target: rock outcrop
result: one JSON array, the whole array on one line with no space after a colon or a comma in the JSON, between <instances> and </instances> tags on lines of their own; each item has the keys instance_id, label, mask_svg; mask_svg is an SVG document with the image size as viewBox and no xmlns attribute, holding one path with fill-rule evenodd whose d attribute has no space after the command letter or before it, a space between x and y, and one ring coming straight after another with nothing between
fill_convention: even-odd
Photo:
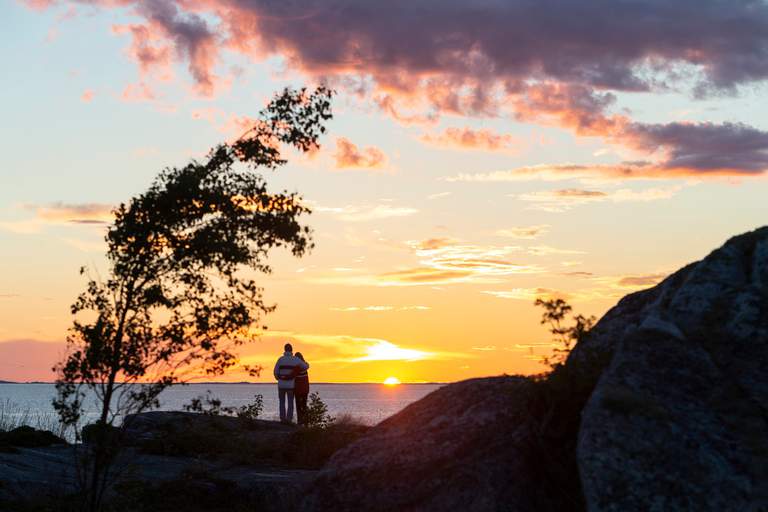
<instances>
[{"instance_id":1,"label":"rock outcrop","mask_svg":"<svg viewBox=\"0 0 768 512\"><path fill-rule=\"evenodd\" d=\"M626 296L600 320L588 338L576 347L565 364L546 381L509 377L473 380L445 386L377 426L357 442L339 451L318 475L304 503L305 510L500 511L583 510L595 511L734 510L768 510L768 227L733 238L700 262L686 266L653 288Z\"/></svg>"},{"instance_id":2,"label":"rock outcrop","mask_svg":"<svg viewBox=\"0 0 768 512\"><path fill-rule=\"evenodd\" d=\"M317 471L300 467L275 455L285 456L284 447L296 445L297 428L271 421L249 420L184 412L164 412L156 411L127 417L124 429L115 429L110 435L118 437L123 448L113 465L116 475L109 499L122 503L127 488L134 500L138 494L152 503L137 506L136 510L220 510L222 505L229 503L234 508L246 505L267 511L293 509L301 495L301 491ZM78 492L77 465L78 454L88 449L88 445L54 444L62 441L38 431L36 436L30 436L28 427L22 427L20 435L14 433L15 445L8 450L0 450L0 510L23 504L30 510L43 509Z\"/></svg>"},{"instance_id":3,"label":"rock outcrop","mask_svg":"<svg viewBox=\"0 0 768 512\"><path fill-rule=\"evenodd\" d=\"M322 470L305 505L309 510L423 511L436 510L531 510L530 492L536 485L533 475L525 473L526 453L531 437L531 424L526 421L526 403L511 400L517 394L527 394L531 385L529 380L515 376L470 380L443 387L376 426L360 440L337 453ZM509 475L517 475L516 486L510 486Z\"/></svg>"},{"instance_id":4,"label":"rock outcrop","mask_svg":"<svg viewBox=\"0 0 768 512\"><path fill-rule=\"evenodd\" d=\"M574 361L592 350L610 351L611 357L583 413L577 453L587 507L592 511L662 510L766 510L768 500L768 227L734 238L700 262L685 267L653 289L627 297L601 321L590 338L574 354Z\"/></svg>"}]
</instances>

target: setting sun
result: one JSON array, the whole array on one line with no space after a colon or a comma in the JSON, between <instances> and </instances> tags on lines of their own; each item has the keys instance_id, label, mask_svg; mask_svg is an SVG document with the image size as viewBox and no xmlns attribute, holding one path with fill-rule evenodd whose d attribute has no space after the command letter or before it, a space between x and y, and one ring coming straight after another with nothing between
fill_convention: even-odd
<instances>
[{"instance_id":1,"label":"setting sun","mask_svg":"<svg viewBox=\"0 0 768 512\"><path fill-rule=\"evenodd\" d=\"M398 385L401 383L399 379L395 377L387 377L382 383L389 386L393 386Z\"/></svg>"}]
</instances>

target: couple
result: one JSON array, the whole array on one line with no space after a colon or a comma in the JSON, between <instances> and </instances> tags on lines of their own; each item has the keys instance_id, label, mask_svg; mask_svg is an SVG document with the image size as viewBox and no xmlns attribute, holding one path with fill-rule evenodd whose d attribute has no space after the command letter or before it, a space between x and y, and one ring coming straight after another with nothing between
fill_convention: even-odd
<instances>
[{"instance_id":1,"label":"couple","mask_svg":"<svg viewBox=\"0 0 768 512\"><path fill-rule=\"evenodd\" d=\"M300 425L305 425L307 420L307 401L309 393L309 387L308 372L309 366L300 352L293 354L293 346L287 342L284 347L284 354L277 360L274 370L274 375L278 382L279 405L280 423L292 423L293 417L294 397L296 401L297 419ZM286 410L286 397L287 399L287 413Z\"/></svg>"}]
</instances>

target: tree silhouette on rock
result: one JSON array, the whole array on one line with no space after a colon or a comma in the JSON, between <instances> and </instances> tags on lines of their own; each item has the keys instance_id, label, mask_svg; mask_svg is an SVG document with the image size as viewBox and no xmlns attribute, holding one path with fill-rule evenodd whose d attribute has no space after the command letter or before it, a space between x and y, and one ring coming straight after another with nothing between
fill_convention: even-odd
<instances>
[{"instance_id":1,"label":"tree silhouette on rock","mask_svg":"<svg viewBox=\"0 0 768 512\"><path fill-rule=\"evenodd\" d=\"M76 427L82 419L85 400L94 395L101 410L81 472L85 509L99 510L112 476L110 469L116 457L114 425L126 416L158 406L158 395L171 384L185 381L192 372L216 376L238 363L234 347L252 340L261 318L275 308L262 300L262 290L254 279L258 272L270 273L267 256L271 249L284 246L299 258L312 247L310 229L299 222L301 216L311 212L296 193L270 193L259 169L274 169L286 163L280 148L290 145L302 152L316 149L330 115L331 90L321 86L313 91L285 89L263 109L253 127L235 142L221 144L211 150L206 159L163 171L146 191L114 209L115 218L106 235L109 275L105 280L89 277L87 287L70 308L75 319L68 338L68 355L57 367L57 395L53 403L65 425ZM256 374L260 368L246 368Z\"/></svg>"}]
</instances>

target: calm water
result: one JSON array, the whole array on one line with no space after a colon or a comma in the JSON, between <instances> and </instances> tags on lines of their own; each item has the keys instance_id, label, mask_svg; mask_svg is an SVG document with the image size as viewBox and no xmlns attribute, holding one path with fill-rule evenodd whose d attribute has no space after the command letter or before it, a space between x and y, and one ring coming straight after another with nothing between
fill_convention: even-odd
<instances>
[{"instance_id":1,"label":"calm water","mask_svg":"<svg viewBox=\"0 0 768 512\"><path fill-rule=\"evenodd\" d=\"M388 386L377 384L312 384L311 391L317 391L327 406L332 417L347 413L368 424L375 424L399 411L410 403L419 399L438 388L440 384L403 384L395 386ZM208 389L214 397L219 398L224 406L240 406L251 402L257 393L263 396L264 409L261 416L265 419L276 419L278 413L277 388L275 384L193 384L186 386L175 386L164 391L160 396L161 410L181 410L192 398L205 394ZM13 403L12 414L29 414L33 417L55 415L51 402L56 390L52 384L0 384L0 404Z\"/></svg>"}]
</instances>

